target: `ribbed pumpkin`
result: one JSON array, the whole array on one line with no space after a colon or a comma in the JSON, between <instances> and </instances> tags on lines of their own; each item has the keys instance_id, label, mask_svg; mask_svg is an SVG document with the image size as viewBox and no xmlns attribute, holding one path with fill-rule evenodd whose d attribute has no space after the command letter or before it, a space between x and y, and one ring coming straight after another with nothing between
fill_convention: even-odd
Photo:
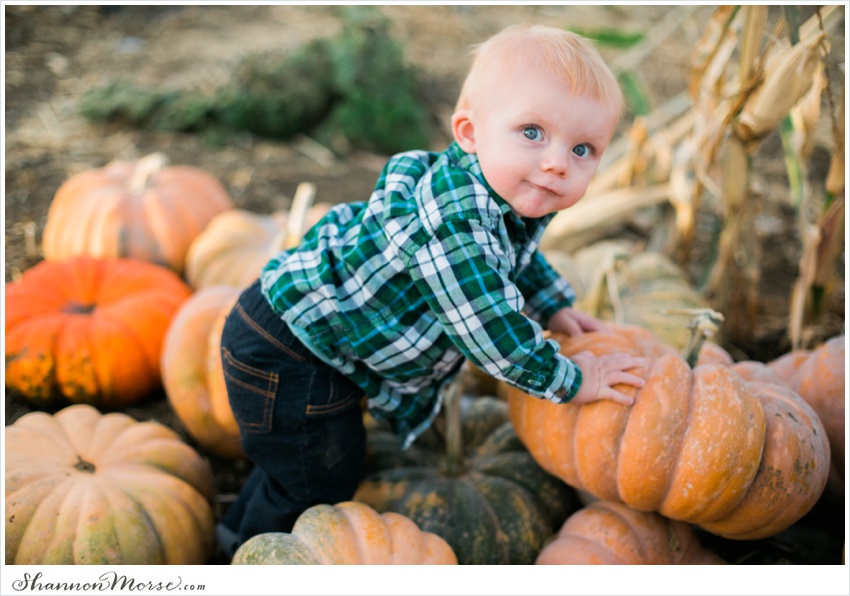
<instances>
[{"instance_id":1,"label":"ribbed pumpkin","mask_svg":"<svg viewBox=\"0 0 850 596\"><path fill-rule=\"evenodd\" d=\"M262 268L282 247L282 241L286 236L287 213L283 212L263 215L240 209L234 209L221 213L213 218L203 232L193 241L188 250L185 265L186 279L193 288L200 289L216 285L227 285L245 288L257 278Z\"/></svg>"},{"instance_id":2,"label":"ribbed pumpkin","mask_svg":"<svg viewBox=\"0 0 850 596\"><path fill-rule=\"evenodd\" d=\"M204 564L214 547L214 517L211 505L215 483L209 464L167 427L155 422L139 422L122 413L102 414L90 405L76 404L51 415L41 412L28 413L6 428L5 473L5 564L84 564L113 565Z\"/></svg>"},{"instance_id":3,"label":"ribbed pumpkin","mask_svg":"<svg viewBox=\"0 0 850 596\"><path fill-rule=\"evenodd\" d=\"M268 533L256 535L239 547L232 561L233 565L283 565L304 564L327 565L456 565L457 560L450 546L440 537L432 533L422 531L414 522L404 516L391 512L380 514L367 505L356 502L343 502L335 505L321 504L307 509L296 521L291 533Z\"/></svg>"},{"instance_id":4,"label":"ribbed pumpkin","mask_svg":"<svg viewBox=\"0 0 850 596\"><path fill-rule=\"evenodd\" d=\"M240 442L239 430L228 401L220 355L221 335L225 319L241 290L235 287L218 285L198 290L177 311L166 333L161 360L163 383L169 403L189 433L201 446L218 455L231 458L245 457Z\"/></svg>"},{"instance_id":5,"label":"ribbed pumpkin","mask_svg":"<svg viewBox=\"0 0 850 596\"><path fill-rule=\"evenodd\" d=\"M187 253L185 271L187 281L196 289L222 284L245 288L257 278L263 266L282 249L297 245L304 231L316 223L329 208L328 204L317 204L305 212L306 221L302 224L294 223L288 212L279 211L267 216L244 210L234 209L217 215L206 228L191 244Z\"/></svg>"},{"instance_id":6,"label":"ribbed pumpkin","mask_svg":"<svg viewBox=\"0 0 850 596\"><path fill-rule=\"evenodd\" d=\"M622 352L649 358L648 369L634 371L647 381L643 389L623 388L636 396L634 406L626 407L607 400L585 405L554 404L507 387L511 418L518 435L541 466L577 489L586 491L601 499L622 502L640 511L656 511L669 518L699 525L708 531L731 539L752 539L770 536L788 527L810 510L824 489L829 465L829 449L823 426L812 408L763 364L741 363L732 366L714 362L690 367L687 361L644 329L633 326L614 326L610 333L589 333L574 337L553 334L566 357L588 349L597 355Z\"/></svg>"},{"instance_id":7,"label":"ribbed pumpkin","mask_svg":"<svg viewBox=\"0 0 850 596\"><path fill-rule=\"evenodd\" d=\"M169 166L167 158L159 152L134 161L114 161L101 168L90 169L71 176L57 190L49 208L42 241L46 260L63 260L73 256L85 254L97 257L131 257L159 264L182 274L186 253L192 241L215 215L232 207L232 202L226 190L214 176L202 169L182 165Z\"/></svg>"},{"instance_id":8,"label":"ribbed pumpkin","mask_svg":"<svg viewBox=\"0 0 850 596\"><path fill-rule=\"evenodd\" d=\"M656 513L636 511L622 504L606 501L594 501L568 518L554 539L543 548L535 563L541 565L663 565L726 564L723 560L708 549L703 548L691 527L686 523L670 520Z\"/></svg>"},{"instance_id":9,"label":"ribbed pumpkin","mask_svg":"<svg viewBox=\"0 0 850 596\"><path fill-rule=\"evenodd\" d=\"M550 264L572 283L577 295L576 307L603 320L639 325L649 329L663 341L678 349L684 348L689 338L688 324L690 317L687 310L707 308L708 303L687 281L678 266L662 253L641 250L623 241L602 241L588 246L571 254L550 250L545 253Z\"/></svg>"},{"instance_id":10,"label":"ribbed pumpkin","mask_svg":"<svg viewBox=\"0 0 850 596\"><path fill-rule=\"evenodd\" d=\"M829 441L832 461L829 486L832 493L843 498L844 492L845 436L845 394L846 340L844 334L832 338L814 350L796 350L784 355L767 365L782 378L814 408L824 425Z\"/></svg>"},{"instance_id":11,"label":"ribbed pumpkin","mask_svg":"<svg viewBox=\"0 0 850 596\"><path fill-rule=\"evenodd\" d=\"M461 430L459 404L456 411L451 398L446 401L446 444L431 430L402 452L395 436L387 429L367 428L367 475L353 499L364 502L379 511L395 511L410 518L424 530L440 535L450 544L461 564L531 564L545 540L578 505L574 492L559 480L542 471L519 442L507 417L507 404L494 398L473 399L464 410Z\"/></svg>"},{"instance_id":12,"label":"ribbed pumpkin","mask_svg":"<svg viewBox=\"0 0 850 596\"><path fill-rule=\"evenodd\" d=\"M100 259L81 255L61 262L42 261L5 286L5 354L6 360L5 383L37 406L42 407L70 402L91 404L106 408L118 408L141 400L160 385L160 354L165 333L171 318L191 291L175 273L163 267L132 259Z\"/></svg>"}]
</instances>

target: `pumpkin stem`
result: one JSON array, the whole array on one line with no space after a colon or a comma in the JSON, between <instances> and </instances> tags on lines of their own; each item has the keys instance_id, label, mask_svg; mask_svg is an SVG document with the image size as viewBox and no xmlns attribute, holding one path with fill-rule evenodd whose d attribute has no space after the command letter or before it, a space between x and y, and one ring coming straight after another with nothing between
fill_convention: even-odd
<instances>
[{"instance_id":1,"label":"pumpkin stem","mask_svg":"<svg viewBox=\"0 0 850 596\"><path fill-rule=\"evenodd\" d=\"M160 152L155 152L139 159L136 163L135 167L127 185L131 193L136 194L143 192L146 187L149 177L168 166L169 162L167 156Z\"/></svg>"},{"instance_id":2,"label":"pumpkin stem","mask_svg":"<svg viewBox=\"0 0 850 596\"><path fill-rule=\"evenodd\" d=\"M316 186L308 182L302 182L297 186L287 221L287 226L286 237L282 247L284 250L296 247L300 243L305 230L306 223L316 192Z\"/></svg>"},{"instance_id":3,"label":"pumpkin stem","mask_svg":"<svg viewBox=\"0 0 850 596\"><path fill-rule=\"evenodd\" d=\"M75 301L70 301L61 309L63 313L76 314L88 314L94 311L96 305L92 304L83 304L79 302Z\"/></svg>"},{"instance_id":4,"label":"pumpkin stem","mask_svg":"<svg viewBox=\"0 0 850 596\"><path fill-rule=\"evenodd\" d=\"M444 389L443 397L444 401L443 407L445 412L446 432L445 472L449 477L460 476L464 471L461 404L462 380L463 373L459 373Z\"/></svg>"},{"instance_id":5,"label":"pumpkin stem","mask_svg":"<svg viewBox=\"0 0 850 596\"><path fill-rule=\"evenodd\" d=\"M691 368L695 367L698 360L700 351L705 341L719 330L721 324L724 320L724 316L720 313L711 309L682 309L680 312L694 315L688 326L691 331L687 346L683 349L683 356Z\"/></svg>"},{"instance_id":6,"label":"pumpkin stem","mask_svg":"<svg viewBox=\"0 0 850 596\"><path fill-rule=\"evenodd\" d=\"M77 462L74 466L74 468L81 472L88 473L95 473L96 469L95 465L87 461L83 460L81 456L77 455Z\"/></svg>"},{"instance_id":7,"label":"pumpkin stem","mask_svg":"<svg viewBox=\"0 0 850 596\"><path fill-rule=\"evenodd\" d=\"M314 183L304 182L297 187L286 218L285 226L273 239L270 245L270 256L276 255L281 251L296 247L301 241L306 225L316 192Z\"/></svg>"}]
</instances>

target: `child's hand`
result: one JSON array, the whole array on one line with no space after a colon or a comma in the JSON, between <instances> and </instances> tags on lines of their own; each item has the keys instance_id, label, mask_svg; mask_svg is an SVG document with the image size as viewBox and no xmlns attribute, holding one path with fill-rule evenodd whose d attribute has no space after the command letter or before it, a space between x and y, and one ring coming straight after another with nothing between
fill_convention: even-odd
<instances>
[{"instance_id":1,"label":"child's hand","mask_svg":"<svg viewBox=\"0 0 850 596\"><path fill-rule=\"evenodd\" d=\"M633 405L634 398L613 388L618 384L624 384L639 388L644 386L644 379L627 371L637 367L646 366L648 362L646 358L635 357L624 353L618 354L609 354L598 357L588 350L572 356L571 360L578 366L582 373L582 382L578 392L569 403L584 404L606 399L625 405Z\"/></svg>"},{"instance_id":2,"label":"child's hand","mask_svg":"<svg viewBox=\"0 0 850 596\"><path fill-rule=\"evenodd\" d=\"M607 330L608 328L602 321L582 312L569 307L566 307L555 312L547 323L547 328L552 331L562 332L572 336L580 335L586 332L599 331Z\"/></svg>"}]
</instances>

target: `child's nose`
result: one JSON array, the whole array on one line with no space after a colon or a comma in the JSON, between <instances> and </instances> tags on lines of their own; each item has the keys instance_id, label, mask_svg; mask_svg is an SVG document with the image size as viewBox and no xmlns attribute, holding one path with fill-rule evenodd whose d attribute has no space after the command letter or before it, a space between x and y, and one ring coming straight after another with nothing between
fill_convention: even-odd
<instances>
[{"instance_id":1,"label":"child's nose","mask_svg":"<svg viewBox=\"0 0 850 596\"><path fill-rule=\"evenodd\" d=\"M561 151L553 151L548 152L541 164L541 169L562 177L567 175L568 171L568 161L565 153Z\"/></svg>"}]
</instances>

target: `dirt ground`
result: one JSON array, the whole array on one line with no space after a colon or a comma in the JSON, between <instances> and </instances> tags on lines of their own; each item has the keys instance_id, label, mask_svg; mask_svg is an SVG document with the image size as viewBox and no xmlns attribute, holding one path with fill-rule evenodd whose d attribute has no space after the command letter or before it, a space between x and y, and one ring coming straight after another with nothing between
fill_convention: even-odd
<instances>
[{"instance_id":1,"label":"dirt ground","mask_svg":"<svg viewBox=\"0 0 850 596\"><path fill-rule=\"evenodd\" d=\"M193 165L211 171L224 183L237 207L265 213L288 206L298 184L307 180L317 185L317 200L332 202L367 199L386 157L361 151L340 158L317 152L307 138L282 144L241 134L223 145L212 145L199 135L155 132L87 122L78 112L77 100L89 89L119 78L165 89L211 89L228 79L241 58L252 52L293 49L316 37L333 35L340 27L339 7L270 5L254 6L5 6L5 278L7 282L41 260L39 245L52 195L68 176L119 159L133 159L160 150L174 163ZM392 23L392 33L404 42L407 59L420 69L424 95L437 130L430 148L439 150L449 142L448 118L468 63L468 46L515 22L538 22L560 27L611 28L649 33L646 53L633 63L632 71L645 85L651 105L656 106L686 90L690 56L712 12L712 6L545 5L465 6L380 6ZM758 160L760 181L776 200L765 235L764 312L759 314L758 334L749 344L734 346L738 355L766 362L784 352L789 294L799 258L795 242L786 242L793 226L780 143L776 138L765 141L765 157ZM223 462L213 457L222 508L233 498L248 468L243 462ZM127 411L139 419L158 419L185 435L162 394ZM831 300L823 336L842 332L844 317L843 287ZM25 401L6 392L5 421L7 425L31 409ZM602 46L604 58L614 61L622 51Z\"/></svg>"}]
</instances>

